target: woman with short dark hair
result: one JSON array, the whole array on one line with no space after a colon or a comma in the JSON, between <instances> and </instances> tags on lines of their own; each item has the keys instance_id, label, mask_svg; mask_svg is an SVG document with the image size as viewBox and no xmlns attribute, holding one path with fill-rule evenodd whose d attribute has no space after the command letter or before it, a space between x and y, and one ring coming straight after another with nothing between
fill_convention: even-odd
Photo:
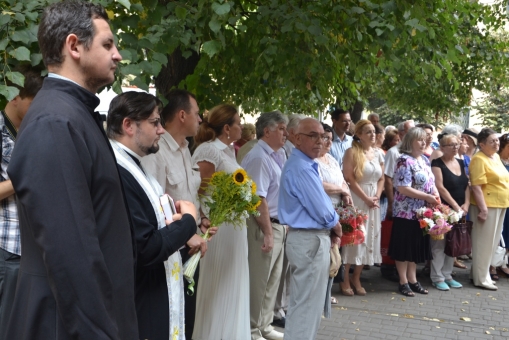
<instances>
[{"instance_id":1,"label":"woman with short dark hair","mask_svg":"<svg viewBox=\"0 0 509 340\"><path fill-rule=\"evenodd\" d=\"M416 263L431 259L429 235L424 235L414 211L427 205L433 206L439 204L439 196L435 185L434 176L431 170L428 158L423 155L426 145L426 132L421 128L416 127L409 130L403 139L400 148L401 155L398 159L393 179L393 184L395 188L393 212L393 225L388 253L396 262L396 266L399 276L399 291L406 296L415 296L414 292L425 294L429 294L416 279Z\"/></svg>"}]
</instances>

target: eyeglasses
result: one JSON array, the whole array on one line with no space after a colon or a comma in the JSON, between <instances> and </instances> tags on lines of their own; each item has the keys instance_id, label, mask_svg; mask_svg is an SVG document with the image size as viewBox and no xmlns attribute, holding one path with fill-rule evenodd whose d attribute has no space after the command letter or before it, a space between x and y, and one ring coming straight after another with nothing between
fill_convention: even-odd
<instances>
[{"instance_id":1,"label":"eyeglasses","mask_svg":"<svg viewBox=\"0 0 509 340\"><path fill-rule=\"evenodd\" d=\"M460 144L450 144L446 145L443 146L447 147L458 148L462 145Z\"/></svg>"},{"instance_id":2,"label":"eyeglasses","mask_svg":"<svg viewBox=\"0 0 509 340\"><path fill-rule=\"evenodd\" d=\"M307 134L303 133L299 133L300 135L304 135L310 138L311 138L312 141L316 142L320 139L325 142L329 141L330 139L330 137L325 135L321 135L317 133Z\"/></svg>"},{"instance_id":3,"label":"eyeglasses","mask_svg":"<svg viewBox=\"0 0 509 340\"><path fill-rule=\"evenodd\" d=\"M152 124L156 127L160 126L161 120L160 118L153 118L151 119L147 119L148 122Z\"/></svg>"}]
</instances>

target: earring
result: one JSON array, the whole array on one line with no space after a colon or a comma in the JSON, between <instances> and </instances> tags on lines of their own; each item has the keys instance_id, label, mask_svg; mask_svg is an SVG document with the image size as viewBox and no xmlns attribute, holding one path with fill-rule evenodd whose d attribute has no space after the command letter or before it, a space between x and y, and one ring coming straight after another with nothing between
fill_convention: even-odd
<instances>
[{"instance_id":1,"label":"earring","mask_svg":"<svg viewBox=\"0 0 509 340\"><path fill-rule=\"evenodd\" d=\"M227 136L228 140L230 139L229 133Z\"/></svg>"}]
</instances>

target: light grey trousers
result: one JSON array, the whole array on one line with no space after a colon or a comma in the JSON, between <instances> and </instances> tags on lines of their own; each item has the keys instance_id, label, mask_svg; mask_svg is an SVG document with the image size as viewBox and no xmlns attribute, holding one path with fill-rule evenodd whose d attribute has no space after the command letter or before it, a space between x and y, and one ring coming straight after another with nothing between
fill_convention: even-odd
<instances>
[{"instance_id":1,"label":"light grey trousers","mask_svg":"<svg viewBox=\"0 0 509 340\"><path fill-rule=\"evenodd\" d=\"M298 229L290 228L287 237L286 250L290 268L290 296L285 328L285 340L311 340L315 339L321 320L327 288L330 264L330 231L326 230Z\"/></svg>"},{"instance_id":2,"label":"light grey trousers","mask_svg":"<svg viewBox=\"0 0 509 340\"><path fill-rule=\"evenodd\" d=\"M442 282L447 281L452 279L451 275L453 270L454 258L449 256L444 253L446 242L445 238L441 240L436 240L430 239L431 245L431 250L433 258L431 262L431 268L430 275L432 282Z\"/></svg>"},{"instance_id":3,"label":"light grey trousers","mask_svg":"<svg viewBox=\"0 0 509 340\"><path fill-rule=\"evenodd\" d=\"M280 280L283 262L284 250L285 229L283 225L272 223L274 245L272 250L267 253L263 252L261 248L264 242L264 235L253 217L250 217L247 221L248 253L250 284L250 316L251 338L253 340L261 339L273 330L271 324L273 320L273 311Z\"/></svg>"}]
</instances>

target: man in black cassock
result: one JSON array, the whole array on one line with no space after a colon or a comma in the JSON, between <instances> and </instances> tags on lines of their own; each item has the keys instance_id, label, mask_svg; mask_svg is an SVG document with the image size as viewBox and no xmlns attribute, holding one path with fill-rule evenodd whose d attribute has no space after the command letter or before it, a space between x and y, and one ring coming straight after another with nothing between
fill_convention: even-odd
<instances>
[{"instance_id":1,"label":"man in black cassock","mask_svg":"<svg viewBox=\"0 0 509 340\"><path fill-rule=\"evenodd\" d=\"M206 243L200 242L201 238L196 236L196 208L190 201L176 201L178 215L173 215L173 222L166 220L169 216L165 216L161 209L160 197L164 194L163 189L154 177L147 173L141 164L141 158L149 154L156 153L159 149L158 143L160 135L164 133L160 118L160 101L152 95L142 92L126 92L115 97L111 102L107 120L107 133L116 157L133 223L133 230L136 241L137 257L136 280L136 307L140 338L153 340L184 339L184 295L182 263L178 250L192 239L198 238L196 253L201 247L202 255L206 252Z\"/></svg>"},{"instance_id":2,"label":"man in black cassock","mask_svg":"<svg viewBox=\"0 0 509 340\"><path fill-rule=\"evenodd\" d=\"M14 304L5 339L27 340L40 339L139 339L134 300L134 252L129 220L116 163L98 113L93 112L100 102L95 94L99 88L113 82L116 65L122 59L116 47L105 10L100 6L88 2L64 1L49 6L43 13L38 32L39 47L49 74L27 113L20 128L8 172L17 196L21 238L22 255Z\"/></svg>"}]
</instances>

